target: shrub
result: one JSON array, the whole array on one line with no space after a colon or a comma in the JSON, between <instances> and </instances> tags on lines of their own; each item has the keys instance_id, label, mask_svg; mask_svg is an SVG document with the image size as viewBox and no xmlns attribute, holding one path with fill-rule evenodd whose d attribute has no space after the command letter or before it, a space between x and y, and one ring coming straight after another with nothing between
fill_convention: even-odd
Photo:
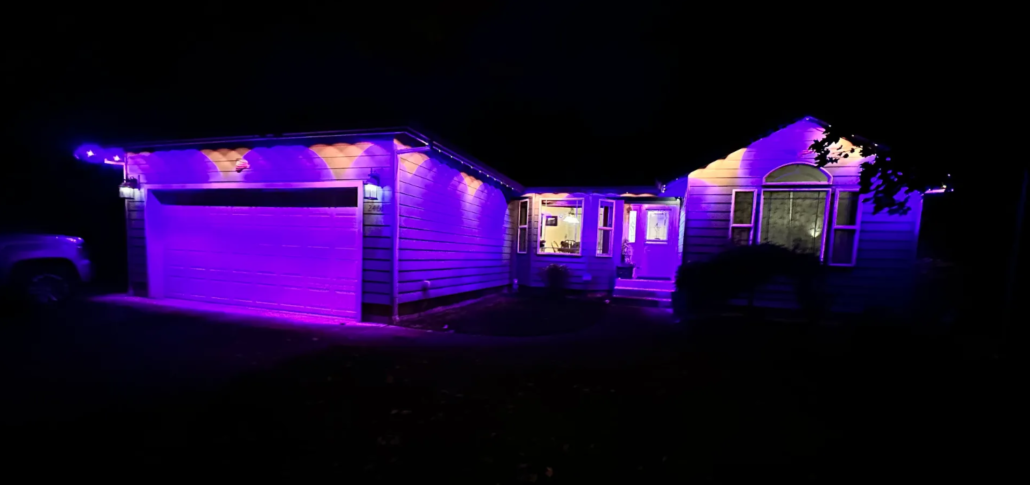
<instances>
[{"instance_id":1,"label":"shrub","mask_svg":"<svg viewBox=\"0 0 1030 485\"><path fill-rule=\"evenodd\" d=\"M568 284L570 277L570 272L567 266L560 264L552 263L545 267L541 272L541 276L547 288L554 294L563 294Z\"/></svg>"},{"instance_id":2,"label":"shrub","mask_svg":"<svg viewBox=\"0 0 1030 485\"><path fill-rule=\"evenodd\" d=\"M780 246L765 244L733 248L718 254L706 261L683 264L677 272L674 310L681 318L688 315L711 311L727 304L730 299L742 297L750 299L759 286L770 282L779 277L786 277L794 282L797 301L802 310L811 318L818 318L824 308L825 297L822 291L823 267L816 256L796 253Z\"/></svg>"}]
</instances>

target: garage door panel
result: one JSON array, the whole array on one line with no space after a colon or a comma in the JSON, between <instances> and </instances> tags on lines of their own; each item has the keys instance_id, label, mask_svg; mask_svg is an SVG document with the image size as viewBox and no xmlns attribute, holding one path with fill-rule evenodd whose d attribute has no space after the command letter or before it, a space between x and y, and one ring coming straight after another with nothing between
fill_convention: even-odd
<instances>
[{"instance_id":1,"label":"garage door panel","mask_svg":"<svg viewBox=\"0 0 1030 485\"><path fill-rule=\"evenodd\" d=\"M162 205L158 216L161 229L164 293L165 297L234 304L253 307L358 318L361 292L360 269L362 255L360 207L256 207L177 205ZM301 197L290 194L288 199L305 204ZM225 202L224 195L214 198ZM148 213L148 222L155 222ZM201 193L199 199L209 198Z\"/></svg>"},{"instance_id":2,"label":"garage door panel","mask_svg":"<svg viewBox=\"0 0 1030 485\"><path fill-rule=\"evenodd\" d=\"M186 280L193 280L197 285L232 283L259 285L278 287L286 287L309 288L315 290L328 290L352 293L359 291L359 282L355 279L345 278L319 277L307 275L292 275L279 273L249 272L192 267L167 267L166 277L176 278Z\"/></svg>"}]
</instances>

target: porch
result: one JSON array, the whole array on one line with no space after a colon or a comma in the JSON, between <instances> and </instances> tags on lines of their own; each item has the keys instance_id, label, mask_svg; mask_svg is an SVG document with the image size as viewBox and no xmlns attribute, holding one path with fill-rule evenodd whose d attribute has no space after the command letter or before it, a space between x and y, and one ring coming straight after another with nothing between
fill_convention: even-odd
<instances>
[{"instance_id":1,"label":"porch","mask_svg":"<svg viewBox=\"0 0 1030 485\"><path fill-rule=\"evenodd\" d=\"M672 295L675 290L675 282L671 279L646 279L616 278L612 295L614 299L649 306L656 306L662 308L670 308L672 303Z\"/></svg>"}]
</instances>

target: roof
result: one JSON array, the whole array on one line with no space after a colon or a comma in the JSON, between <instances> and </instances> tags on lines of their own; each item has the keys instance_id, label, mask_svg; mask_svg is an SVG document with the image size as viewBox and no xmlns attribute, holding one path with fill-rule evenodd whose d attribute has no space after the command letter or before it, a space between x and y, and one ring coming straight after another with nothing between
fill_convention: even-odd
<instances>
[{"instance_id":1,"label":"roof","mask_svg":"<svg viewBox=\"0 0 1030 485\"><path fill-rule=\"evenodd\" d=\"M480 161L442 144L438 137L431 137L409 127L402 126L385 128L291 133L228 137L200 138L176 140L167 140L144 142L121 145L119 149L130 151L145 151L209 147L228 143L273 144L289 140L308 140L326 138L342 138L360 136L403 136L423 145L419 149L437 152L477 171L498 183L520 193L524 190L522 185Z\"/></svg>"}]
</instances>

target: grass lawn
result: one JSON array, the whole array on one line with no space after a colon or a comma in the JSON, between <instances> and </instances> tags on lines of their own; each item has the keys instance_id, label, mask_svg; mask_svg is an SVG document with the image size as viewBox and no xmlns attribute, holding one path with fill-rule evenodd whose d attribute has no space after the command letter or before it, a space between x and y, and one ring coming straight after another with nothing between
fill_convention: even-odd
<instances>
[{"instance_id":1,"label":"grass lawn","mask_svg":"<svg viewBox=\"0 0 1030 485\"><path fill-rule=\"evenodd\" d=\"M112 401L105 410L72 419L55 419L4 430L8 469L69 478L212 480L417 484L613 483L758 482L781 479L794 483L870 483L884 479L916 481L961 477L988 484L1016 459L1017 447L1004 446L1015 438L1009 419L1016 407L1014 373L1003 361L965 360L950 342L908 338L891 328L867 332L816 331L768 321L722 320L686 332L618 333L617 322L626 330L649 324L646 310L605 305L593 307L559 307L596 323L585 332L532 340L512 339L522 345L495 345L496 337L457 346L404 344L360 346L336 342L243 374L201 392L162 396L146 401ZM506 328L495 323L554 328L532 320L541 315L535 301L506 296L470 305L467 318L451 317L462 330ZM235 328L219 339L226 347L251 338L298 339L298 334ZM181 330L179 352L189 353L215 334ZM87 392L92 383L79 376L53 375L38 386L77 386ZM114 335L129 335L133 328L124 323L110 327ZM149 344L165 348L169 333ZM209 324L198 328L221 332L225 327ZM183 366L154 371L186 372ZM107 329L97 323L88 335ZM89 354L76 364L89 366Z\"/></svg>"}]
</instances>

